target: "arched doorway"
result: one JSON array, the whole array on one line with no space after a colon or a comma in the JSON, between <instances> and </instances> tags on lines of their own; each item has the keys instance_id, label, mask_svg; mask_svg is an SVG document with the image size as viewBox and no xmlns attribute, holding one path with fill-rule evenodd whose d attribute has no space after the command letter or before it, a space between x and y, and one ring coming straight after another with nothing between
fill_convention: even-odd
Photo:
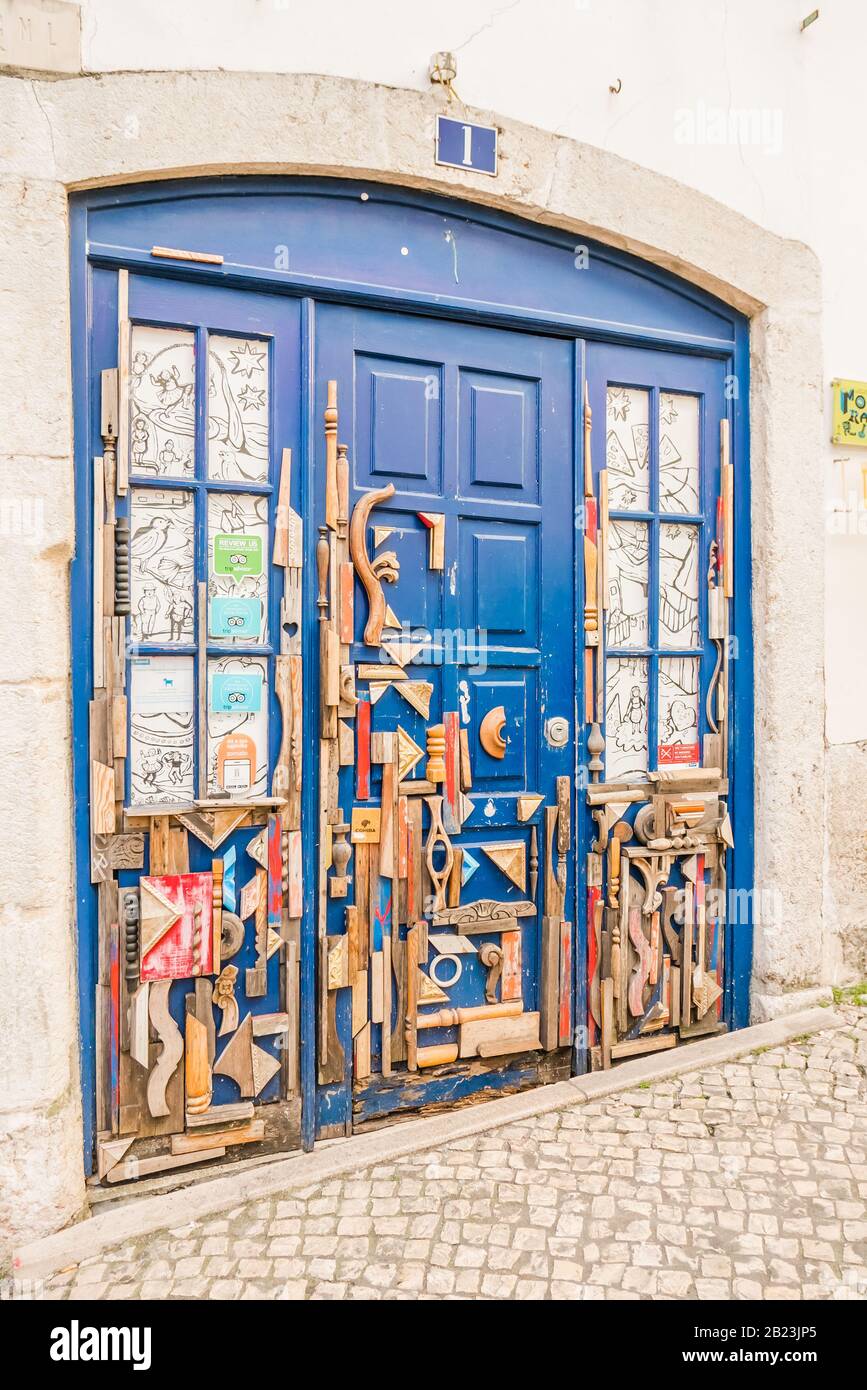
<instances>
[{"instance_id":1,"label":"arched doorway","mask_svg":"<svg viewBox=\"0 0 867 1390\"><path fill-rule=\"evenodd\" d=\"M78 297L93 309L76 330L79 550L74 578L76 770L85 1109L107 1181L301 1142L524 1087L746 1021L751 924L727 921L728 888L752 882L751 663L745 321L721 302L616 251L465 204L345 181L224 179L89 194L76 201L73 222Z\"/></svg>"}]
</instances>

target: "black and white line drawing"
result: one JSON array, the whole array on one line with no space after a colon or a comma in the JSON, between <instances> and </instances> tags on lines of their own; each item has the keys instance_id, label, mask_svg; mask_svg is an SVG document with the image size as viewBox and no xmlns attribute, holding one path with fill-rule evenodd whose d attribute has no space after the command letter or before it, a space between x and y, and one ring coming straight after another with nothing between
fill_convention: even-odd
<instances>
[{"instance_id":1,"label":"black and white line drawing","mask_svg":"<svg viewBox=\"0 0 867 1390\"><path fill-rule=\"evenodd\" d=\"M208 474L211 479L264 484L268 479L269 449L268 345L260 340L211 335L208 344Z\"/></svg>"},{"instance_id":2,"label":"black and white line drawing","mask_svg":"<svg viewBox=\"0 0 867 1390\"><path fill-rule=\"evenodd\" d=\"M194 334L182 330L136 324L131 327L131 357L129 390L130 416L129 456L131 472L156 477L191 478L194 473L195 421L195 361Z\"/></svg>"},{"instance_id":3,"label":"black and white line drawing","mask_svg":"<svg viewBox=\"0 0 867 1390\"><path fill-rule=\"evenodd\" d=\"M131 492L130 525L131 636L136 643L189 644L194 640L193 612L194 554L194 494L185 490L154 488L135 488Z\"/></svg>"},{"instance_id":4,"label":"black and white line drawing","mask_svg":"<svg viewBox=\"0 0 867 1390\"><path fill-rule=\"evenodd\" d=\"M608 472L609 505L612 510L648 510L650 503L649 470L649 393L644 390L619 386L609 386L607 392L606 415L606 465Z\"/></svg>"},{"instance_id":5,"label":"black and white line drawing","mask_svg":"<svg viewBox=\"0 0 867 1390\"><path fill-rule=\"evenodd\" d=\"M699 765L699 662L697 658L685 657L668 657L660 659L659 666L657 721L658 725L659 762L675 762L685 765Z\"/></svg>"},{"instance_id":6,"label":"black and white line drawing","mask_svg":"<svg viewBox=\"0 0 867 1390\"><path fill-rule=\"evenodd\" d=\"M659 646L673 648L691 648L699 645L699 532L696 526L683 524L667 523L659 527Z\"/></svg>"},{"instance_id":7,"label":"black and white line drawing","mask_svg":"<svg viewBox=\"0 0 867 1390\"><path fill-rule=\"evenodd\" d=\"M606 630L606 638L609 648L646 647L648 642L648 528L645 522L618 519L609 521L608 536L608 604Z\"/></svg>"},{"instance_id":8,"label":"black and white line drawing","mask_svg":"<svg viewBox=\"0 0 867 1390\"><path fill-rule=\"evenodd\" d=\"M664 392L660 398L659 441L659 510L695 515L699 509L699 399L694 396Z\"/></svg>"},{"instance_id":9,"label":"black and white line drawing","mask_svg":"<svg viewBox=\"0 0 867 1390\"><path fill-rule=\"evenodd\" d=\"M625 781L632 778L641 779L646 777L648 765L648 664L645 658L609 657L606 663L605 698L606 718L606 781Z\"/></svg>"}]
</instances>

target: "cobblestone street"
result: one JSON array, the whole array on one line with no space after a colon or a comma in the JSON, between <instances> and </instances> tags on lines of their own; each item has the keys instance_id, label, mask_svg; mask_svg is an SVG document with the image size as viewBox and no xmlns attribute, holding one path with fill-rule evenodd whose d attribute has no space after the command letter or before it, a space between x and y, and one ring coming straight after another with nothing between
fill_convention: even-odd
<instances>
[{"instance_id":1,"label":"cobblestone street","mask_svg":"<svg viewBox=\"0 0 867 1390\"><path fill-rule=\"evenodd\" d=\"M111 1248L48 1279L44 1295L51 1298L312 1299L452 1298L491 1299L863 1299L867 1292L867 1009L844 1006L845 1025L744 1059L559 1110L304 1189L247 1203L218 1216Z\"/></svg>"}]
</instances>

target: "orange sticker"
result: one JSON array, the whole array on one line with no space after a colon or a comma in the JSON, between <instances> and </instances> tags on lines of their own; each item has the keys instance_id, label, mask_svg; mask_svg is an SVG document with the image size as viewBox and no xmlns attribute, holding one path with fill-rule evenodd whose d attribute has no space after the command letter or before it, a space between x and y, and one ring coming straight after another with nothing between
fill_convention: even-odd
<instances>
[{"instance_id":1,"label":"orange sticker","mask_svg":"<svg viewBox=\"0 0 867 1390\"><path fill-rule=\"evenodd\" d=\"M255 742L245 734L235 733L223 738L217 747L217 780L221 789L230 792L247 791L253 786L257 754Z\"/></svg>"}]
</instances>

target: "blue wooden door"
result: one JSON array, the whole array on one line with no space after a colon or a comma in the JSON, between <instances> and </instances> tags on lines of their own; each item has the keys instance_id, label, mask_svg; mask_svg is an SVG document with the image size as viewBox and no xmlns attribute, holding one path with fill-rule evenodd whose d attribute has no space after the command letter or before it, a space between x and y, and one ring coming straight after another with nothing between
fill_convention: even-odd
<instances>
[{"instance_id":1,"label":"blue wooden door","mask_svg":"<svg viewBox=\"0 0 867 1390\"><path fill-rule=\"evenodd\" d=\"M393 1111L422 1109L569 1073L574 956L560 919L543 961L544 885L551 849L545 842L545 810L561 801L560 859L567 934L572 928L573 873L566 820L575 760L576 713L574 343L537 336L411 316L324 306L317 311L314 418L322 421L329 380L337 382L339 440L348 446L351 507L391 483L395 491L372 511L363 540L372 562L382 555L387 618L381 645L363 642L369 611L363 588L356 582L352 661L363 712L339 779L341 820L381 802L384 769L374 761L370 785L359 785L360 731L369 714L374 750L396 732L414 763L401 781L425 886L420 905L406 907L406 882L397 867L387 880L377 873L378 847L354 844L348 872L364 919L363 979L320 1000L333 1014L328 1070L320 1073L320 1130L359 1127ZM460 880L445 897L457 910L438 911L422 845L431 831L431 801L444 795L448 841L462 856ZM448 785L430 764L428 734L442 725L455 748L458 813L449 817ZM425 918L420 950L418 1018L407 1016L407 933L416 919ZM327 933L336 937L346 931L343 899L328 904ZM325 455L317 448L317 522L324 520ZM480 925L464 936L460 920L475 913ZM383 944L392 962L391 977L382 982ZM432 780L427 796L415 794L412 782ZM446 851L436 848L432 863L439 870ZM491 919L499 912L512 930Z\"/></svg>"},{"instance_id":2,"label":"blue wooden door","mask_svg":"<svg viewBox=\"0 0 867 1390\"><path fill-rule=\"evenodd\" d=\"M281 711L275 699L275 665L282 651L281 602L285 570L272 564L275 499L288 449L299 462L291 487L292 502L300 509L300 306L296 301L136 274L128 276L125 313L119 273L97 269L93 281L91 430L93 454L113 451L101 397L101 371L119 364L122 376L118 465L129 473L105 509L94 500L92 545L105 533L104 557L128 563L128 592L94 574L94 661L90 737L91 766L114 769L107 807L90 786L90 883L79 890L92 929L89 954L97 1004L88 1049L95 1049L97 1157L110 1182L220 1157L300 1144L299 1013L300 920L288 917L280 870L285 800L272 796L281 743ZM98 457L93 475L101 496L104 458ZM95 652L105 633L105 655Z\"/></svg>"},{"instance_id":3,"label":"blue wooden door","mask_svg":"<svg viewBox=\"0 0 867 1390\"><path fill-rule=\"evenodd\" d=\"M587 797L596 822L588 841L587 981L588 1037L593 1063L600 1066L605 1007L599 989L606 976L614 985L604 1063L722 1028L731 1016L731 987L747 933L734 931L727 910L728 851L732 845L735 725L729 705L730 664L739 654L729 611L736 555L730 492L726 495L729 414L724 363L708 358L588 344L586 370L592 421L593 496L608 499L596 538L605 555L600 586L597 689L587 711L588 724L598 732L601 767L588 781ZM612 836L620 838L612 859Z\"/></svg>"}]
</instances>

